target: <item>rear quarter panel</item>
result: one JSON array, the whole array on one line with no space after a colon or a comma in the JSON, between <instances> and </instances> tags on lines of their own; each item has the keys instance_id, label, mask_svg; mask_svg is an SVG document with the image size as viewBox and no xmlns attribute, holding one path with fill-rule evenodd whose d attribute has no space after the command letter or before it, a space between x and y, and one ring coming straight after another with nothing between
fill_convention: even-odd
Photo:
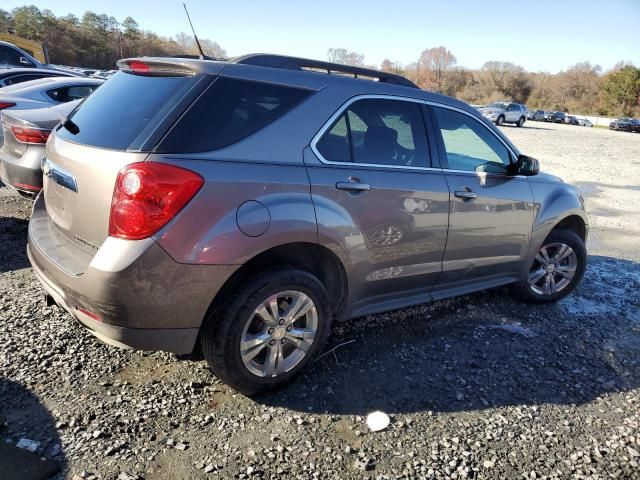
<instances>
[{"instance_id":1,"label":"rear quarter panel","mask_svg":"<svg viewBox=\"0 0 640 480\"><path fill-rule=\"evenodd\" d=\"M300 165L212 160L186 160L167 157L159 158L151 156L150 160L169 163L198 172L205 180L205 184L188 206L166 227L153 238L178 262L192 264L224 265L243 264L256 255L272 247L293 242L317 243L317 231L315 213L310 196L309 180L304 165ZM244 218L243 230L252 234L243 233L238 226L239 210L247 202L257 202L257 212Z\"/></svg>"}]
</instances>

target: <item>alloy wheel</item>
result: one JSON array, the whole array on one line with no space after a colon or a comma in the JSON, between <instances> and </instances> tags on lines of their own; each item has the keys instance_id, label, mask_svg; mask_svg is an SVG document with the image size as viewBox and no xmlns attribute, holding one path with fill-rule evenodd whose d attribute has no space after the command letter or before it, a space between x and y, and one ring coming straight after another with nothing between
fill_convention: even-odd
<instances>
[{"instance_id":1,"label":"alloy wheel","mask_svg":"<svg viewBox=\"0 0 640 480\"><path fill-rule=\"evenodd\" d=\"M245 367L253 374L260 377L275 377L293 369L302 361L313 344L318 328L318 314L315 304L309 296L299 291L290 290L277 293L267 298L256 307L251 316L246 322L240 342L240 354Z\"/></svg>"},{"instance_id":2,"label":"alloy wheel","mask_svg":"<svg viewBox=\"0 0 640 480\"><path fill-rule=\"evenodd\" d=\"M543 245L536 257L533 265L527 277L527 282L531 290L538 295L553 295L563 290L570 284L576 273L578 265L578 258L575 252L569 245L559 242Z\"/></svg>"}]
</instances>

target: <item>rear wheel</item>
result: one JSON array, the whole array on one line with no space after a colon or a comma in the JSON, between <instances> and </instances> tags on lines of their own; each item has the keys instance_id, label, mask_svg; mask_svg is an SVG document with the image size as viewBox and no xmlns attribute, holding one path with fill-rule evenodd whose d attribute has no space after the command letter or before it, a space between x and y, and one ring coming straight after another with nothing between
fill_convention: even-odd
<instances>
[{"instance_id":1,"label":"rear wheel","mask_svg":"<svg viewBox=\"0 0 640 480\"><path fill-rule=\"evenodd\" d=\"M552 232L542 244L532 264L525 280L514 285L513 290L517 297L524 301L532 303L545 303L557 301L571 293L583 277L587 263L587 255L585 246L583 241L575 232L567 230L558 230Z\"/></svg>"},{"instance_id":2,"label":"rear wheel","mask_svg":"<svg viewBox=\"0 0 640 480\"><path fill-rule=\"evenodd\" d=\"M525 118L524 117L520 117L520 118L517 123L517 127L521 127L523 126L525 122Z\"/></svg>"},{"instance_id":3,"label":"rear wheel","mask_svg":"<svg viewBox=\"0 0 640 480\"><path fill-rule=\"evenodd\" d=\"M210 367L215 375L233 388L246 395L255 395L276 389L288 383L323 347L329 334L331 322L328 295L324 286L314 275L293 267L285 267L260 274L240 287L220 308L215 310L206 321L201 337L202 349Z\"/></svg>"},{"instance_id":4,"label":"rear wheel","mask_svg":"<svg viewBox=\"0 0 640 480\"><path fill-rule=\"evenodd\" d=\"M500 115L497 119L496 121L496 125L500 126L503 125L504 121L504 116Z\"/></svg>"}]
</instances>

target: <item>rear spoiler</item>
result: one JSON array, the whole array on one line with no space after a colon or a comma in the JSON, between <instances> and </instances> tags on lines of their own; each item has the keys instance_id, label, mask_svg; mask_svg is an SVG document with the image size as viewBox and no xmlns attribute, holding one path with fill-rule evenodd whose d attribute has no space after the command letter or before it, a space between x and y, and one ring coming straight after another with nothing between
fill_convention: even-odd
<instances>
[{"instance_id":1,"label":"rear spoiler","mask_svg":"<svg viewBox=\"0 0 640 480\"><path fill-rule=\"evenodd\" d=\"M198 73L197 69L190 68L188 64L181 62L162 61L161 59L149 58L135 58L133 59L125 59L117 61L117 65L121 71L139 75L152 76L168 76L172 77L179 76L192 76Z\"/></svg>"}]
</instances>

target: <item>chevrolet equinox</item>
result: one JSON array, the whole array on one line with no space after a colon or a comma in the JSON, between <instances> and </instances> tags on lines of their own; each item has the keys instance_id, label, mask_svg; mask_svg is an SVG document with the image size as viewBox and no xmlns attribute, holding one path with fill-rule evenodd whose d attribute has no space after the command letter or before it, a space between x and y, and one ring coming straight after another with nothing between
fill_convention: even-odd
<instances>
[{"instance_id":1,"label":"chevrolet equinox","mask_svg":"<svg viewBox=\"0 0 640 480\"><path fill-rule=\"evenodd\" d=\"M271 390L288 382L324 347L333 321L364 316L508 284L519 299L533 303L555 302L571 292L584 275L587 259L585 244L588 229L583 200L574 187L549 174L540 173L537 160L521 154L505 135L475 109L455 99L422 90L400 75L285 56L255 54L224 61L171 58L144 58L120 60L120 71L70 113L49 137L43 162L43 189L36 200L29 227L28 256L49 300L56 302L101 340L122 347L190 354L199 344L214 374L239 391L251 395Z\"/></svg>"}]
</instances>

